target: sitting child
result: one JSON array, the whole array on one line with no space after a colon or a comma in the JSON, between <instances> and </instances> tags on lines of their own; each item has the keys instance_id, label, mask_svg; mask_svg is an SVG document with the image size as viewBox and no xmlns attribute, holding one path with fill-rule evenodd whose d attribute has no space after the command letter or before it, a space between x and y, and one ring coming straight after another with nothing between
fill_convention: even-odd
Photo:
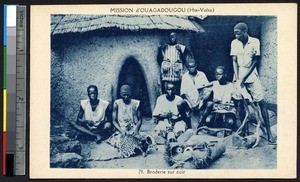
<instances>
[{"instance_id":1,"label":"sitting child","mask_svg":"<svg viewBox=\"0 0 300 182\"><path fill-rule=\"evenodd\" d=\"M205 120L207 126L212 127L223 127L228 128L234 130L236 129L236 110L234 106L234 104L232 100L232 95L234 91L234 87L232 83L226 81L226 77L225 68L222 66L218 66L215 71L215 75L217 80L210 83L210 86L212 86L213 94L213 103L211 108L208 108L211 112L207 117Z\"/></svg>"},{"instance_id":2,"label":"sitting child","mask_svg":"<svg viewBox=\"0 0 300 182\"><path fill-rule=\"evenodd\" d=\"M184 115L181 111L181 105L183 101L181 97L175 95L175 87L173 83L170 82L166 84L166 94L164 94L158 97L153 113L153 117L155 118L157 124L155 128L155 136L157 137L161 137L165 139L169 142L175 142L178 137L183 133L186 131L187 127L186 123L183 120L183 115Z\"/></svg>"}]
</instances>

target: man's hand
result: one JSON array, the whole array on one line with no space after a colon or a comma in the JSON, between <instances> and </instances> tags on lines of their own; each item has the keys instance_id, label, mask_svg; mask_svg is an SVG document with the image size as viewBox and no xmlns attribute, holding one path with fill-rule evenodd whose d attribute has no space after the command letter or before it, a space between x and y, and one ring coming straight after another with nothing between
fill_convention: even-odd
<instances>
[{"instance_id":1,"label":"man's hand","mask_svg":"<svg viewBox=\"0 0 300 182\"><path fill-rule=\"evenodd\" d=\"M196 103L192 102L189 98L186 98L186 102L187 100L189 107L190 105L191 110L192 110L196 109L199 103L199 97Z\"/></svg>"},{"instance_id":2,"label":"man's hand","mask_svg":"<svg viewBox=\"0 0 300 182\"><path fill-rule=\"evenodd\" d=\"M234 106L234 102L232 101L228 102L225 103L230 106Z\"/></svg>"},{"instance_id":3,"label":"man's hand","mask_svg":"<svg viewBox=\"0 0 300 182\"><path fill-rule=\"evenodd\" d=\"M242 89L245 85L244 86L245 80L246 79L242 79L240 85Z\"/></svg>"},{"instance_id":4,"label":"man's hand","mask_svg":"<svg viewBox=\"0 0 300 182\"><path fill-rule=\"evenodd\" d=\"M168 44L165 43L163 44L159 47L163 50L165 50L168 45Z\"/></svg>"},{"instance_id":5,"label":"man's hand","mask_svg":"<svg viewBox=\"0 0 300 182\"><path fill-rule=\"evenodd\" d=\"M192 110L194 111L198 109L198 106L200 102L198 99L196 103L192 103L191 101L191 110Z\"/></svg>"},{"instance_id":6,"label":"man's hand","mask_svg":"<svg viewBox=\"0 0 300 182\"><path fill-rule=\"evenodd\" d=\"M240 88L242 88L246 85L244 85L245 80L243 79L241 80L237 80L236 82L239 87L240 85Z\"/></svg>"},{"instance_id":7,"label":"man's hand","mask_svg":"<svg viewBox=\"0 0 300 182\"><path fill-rule=\"evenodd\" d=\"M173 114L170 112L169 111L166 115L167 118L172 118Z\"/></svg>"},{"instance_id":8,"label":"man's hand","mask_svg":"<svg viewBox=\"0 0 300 182\"><path fill-rule=\"evenodd\" d=\"M256 55L257 51L253 50L251 52L251 58L254 58Z\"/></svg>"},{"instance_id":9,"label":"man's hand","mask_svg":"<svg viewBox=\"0 0 300 182\"><path fill-rule=\"evenodd\" d=\"M160 116L158 117L164 118L168 118L168 114L170 113L163 113L158 115Z\"/></svg>"},{"instance_id":10,"label":"man's hand","mask_svg":"<svg viewBox=\"0 0 300 182\"><path fill-rule=\"evenodd\" d=\"M96 144L100 144L101 143L103 139L100 135L96 135Z\"/></svg>"},{"instance_id":11,"label":"man's hand","mask_svg":"<svg viewBox=\"0 0 300 182\"><path fill-rule=\"evenodd\" d=\"M95 126L95 122L94 122L90 120L86 120L87 124L87 125L91 131L97 129L97 126Z\"/></svg>"},{"instance_id":12,"label":"man's hand","mask_svg":"<svg viewBox=\"0 0 300 182\"><path fill-rule=\"evenodd\" d=\"M171 119L173 120L177 120L179 116L177 115L173 115L172 113Z\"/></svg>"},{"instance_id":13,"label":"man's hand","mask_svg":"<svg viewBox=\"0 0 300 182\"><path fill-rule=\"evenodd\" d=\"M179 52L181 52L181 48L180 45L177 44L175 47Z\"/></svg>"},{"instance_id":14,"label":"man's hand","mask_svg":"<svg viewBox=\"0 0 300 182\"><path fill-rule=\"evenodd\" d=\"M192 106L191 110L193 111L197 111L199 108L198 109L199 104L195 104L197 105Z\"/></svg>"},{"instance_id":15,"label":"man's hand","mask_svg":"<svg viewBox=\"0 0 300 182\"><path fill-rule=\"evenodd\" d=\"M158 124L159 119L158 121L157 116L156 118L155 116L153 120L154 124Z\"/></svg>"},{"instance_id":16,"label":"man's hand","mask_svg":"<svg viewBox=\"0 0 300 182\"><path fill-rule=\"evenodd\" d=\"M216 103L221 103L221 100L217 99L214 99L213 102Z\"/></svg>"},{"instance_id":17,"label":"man's hand","mask_svg":"<svg viewBox=\"0 0 300 182\"><path fill-rule=\"evenodd\" d=\"M137 129L136 128L133 134L134 136L139 135L139 130Z\"/></svg>"},{"instance_id":18,"label":"man's hand","mask_svg":"<svg viewBox=\"0 0 300 182\"><path fill-rule=\"evenodd\" d=\"M93 127L95 123L91 120L87 120L85 121L86 123L89 127Z\"/></svg>"},{"instance_id":19,"label":"man's hand","mask_svg":"<svg viewBox=\"0 0 300 182\"><path fill-rule=\"evenodd\" d=\"M120 131L121 135L122 136L123 136L127 135L126 131Z\"/></svg>"},{"instance_id":20,"label":"man's hand","mask_svg":"<svg viewBox=\"0 0 300 182\"><path fill-rule=\"evenodd\" d=\"M232 83L236 83L237 81L236 77L234 75L232 82Z\"/></svg>"},{"instance_id":21,"label":"man's hand","mask_svg":"<svg viewBox=\"0 0 300 182\"><path fill-rule=\"evenodd\" d=\"M199 86L198 91L203 89L204 88L208 86L204 84L203 84Z\"/></svg>"}]
</instances>

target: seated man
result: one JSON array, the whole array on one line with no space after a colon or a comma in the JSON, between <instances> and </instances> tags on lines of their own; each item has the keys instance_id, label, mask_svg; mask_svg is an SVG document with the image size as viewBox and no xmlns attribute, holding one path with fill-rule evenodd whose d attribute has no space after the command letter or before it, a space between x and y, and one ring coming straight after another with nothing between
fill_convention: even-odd
<instances>
[{"instance_id":1,"label":"seated man","mask_svg":"<svg viewBox=\"0 0 300 182\"><path fill-rule=\"evenodd\" d=\"M209 113L205 112L205 107L210 107L206 101L211 94L211 89L205 88L204 88L209 82L206 76L203 72L197 70L196 67L197 67L196 63L194 59L188 59L186 64L187 64L188 73L187 71L182 77L181 90L180 89L181 96L188 105L188 110L190 110L191 126L191 128L195 131L196 131L198 127L202 125L202 121Z\"/></svg>"},{"instance_id":2,"label":"seated man","mask_svg":"<svg viewBox=\"0 0 300 182\"><path fill-rule=\"evenodd\" d=\"M208 116L207 117L205 121L207 126L216 127L225 127L234 130L236 126L236 111L234 107L234 104L232 100L232 96L234 89L233 85L231 82L227 82L226 80L226 76L225 69L223 66L218 66L215 71L215 75L217 80L210 83L212 87L213 95L213 107L206 108L208 112L212 111L210 115ZM220 120L222 121L218 123L219 119Z\"/></svg>"},{"instance_id":3,"label":"seated man","mask_svg":"<svg viewBox=\"0 0 300 182\"><path fill-rule=\"evenodd\" d=\"M113 108L113 114L112 116L113 124L118 131L119 132L123 135L127 134L132 135L138 135L142 123L141 120L139 108L140 101L139 100L131 99L131 90L130 86L126 85L123 85L120 89L120 93L121 99L117 99L114 103Z\"/></svg>"},{"instance_id":4,"label":"seated man","mask_svg":"<svg viewBox=\"0 0 300 182\"><path fill-rule=\"evenodd\" d=\"M111 124L107 119L107 116L110 116L108 106L109 106L109 102L101 99L98 99L98 89L95 85L91 85L87 88L87 92L89 99L85 100L81 100L80 107L80 109L77 117L77 121L71 123L76 129L87 136L89 136L93 138L95 138L97 143L101 142L104 139L109 137L113 128Z\"/></svg>"},{"instance_id":5,"label":"seated man","mask_svg":"<svg viewBox=\"0 0 300 182\"><path fill-rule=\"evenodd\" d=\"M181 97L175 95L175 87L173 83L172 82L168 82L165 89L167 93L160 96L159 96L156 102L156 105L153 112L153 116L157 122L156 121L157 124L155 128L156 136L160 136L168 140L169 141L176 141L176 139L180 134L185 132L187 128L187 127L186 123L182 120L183 118L184 113L182 112L181 105L183 101Z\"/></svg>"}]
</instances>

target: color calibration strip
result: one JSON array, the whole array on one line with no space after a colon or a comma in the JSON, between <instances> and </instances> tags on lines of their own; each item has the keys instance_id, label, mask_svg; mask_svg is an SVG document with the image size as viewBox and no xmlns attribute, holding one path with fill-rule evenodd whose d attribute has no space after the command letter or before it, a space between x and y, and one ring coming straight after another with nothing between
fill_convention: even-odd
<instances>
[{"instance_id":1,"label":"color calibration strip","mask_svg":"<svg viewBox=\"0 0 300 182\"><path fill-rule=\"evenodd\" d=\"M25 44L26 36L26 7L14 5L4 5L4 55L3 78L3 155L3 175L25 175L25 160L26 118L26 42Z\"/></svg>"},{"instance_id":2,"label":"color calibration strip","mask_svg":"<svg viewBox=\"0 0 300 182\"><path fill-rule=\"evenodd\" d=\"M6 71L7 53L6 48L7 50L7 45L6 36L7 38L6 29L6 24L7 10L7 6L4 6L3 23L4 23L3 28L4 26L3 33L4 37L3 38L4 42L3 51L3 88L3 138L3 148L2 155L3 153L2 160L3 158L2 171L3 175L6 175L6 102L7 104L6 95Z\"/></svg>"},{"instance_id":3,"label":"color calibration strip","mask_svg":"<svg viewBox=\"0 0 300 182\"><path fill-rule=\"evenodd\" d=\"M4 102L3 134L3 175L14 175L14 167L15 145L15 119L16 111L15 113L16 103L16 70L16 19L17 7L14 5L5 5L4 8L5 8L4 12L6 13L4 17L5 24L4 31L4 37L5 35L4 42L4 73L3 78Z\"/></svg>"}]
</instances>

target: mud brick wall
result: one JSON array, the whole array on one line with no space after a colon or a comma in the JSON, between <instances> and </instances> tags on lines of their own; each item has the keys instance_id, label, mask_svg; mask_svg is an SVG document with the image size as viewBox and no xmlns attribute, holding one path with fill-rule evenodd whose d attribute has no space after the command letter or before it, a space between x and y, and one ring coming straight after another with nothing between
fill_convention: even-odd
<instances>
[{"instance_id":1,"label":"mud brick wall","mask_svg":"<svg viewBox=\"0 0 300 182\"><path fill-rule=\"evenodd\" d=\"M265 98L267 102L273 104L277 104L277 65L279 60L277 60L277 22L276 17L263 17L261 23L261 54L260 67L259 72L262 84L265 90Z\"/></svg>"},{"instance_id":2,"label":"mud brick wall","mask_svg":"<svg viewBox=\"0 0 300 182\"><path fill-rule=\"evenodd\" d=\"M111 102L117 98L117 90L119 78L119 74L125 61L132 58L138 62L143 73L147 87L151 109L153 109L157 98L161 93L160 78L160 68L157 62L158 47L164 42L169 40L167 38L168 33L158 33L148 32L135 32L102 36L99 32L92 35L87 34L67 35L60 38L56 38L52 40L51 71L51 109L61 116L69 120L75 120L79 109L80 100L88 98L86 89L89 85L93 84L97 86L99 90L99 98L107 100ZM185 33L176 32L180 43L189 44L189 39L185 38Z\"/></svg>"}]
</instances>

